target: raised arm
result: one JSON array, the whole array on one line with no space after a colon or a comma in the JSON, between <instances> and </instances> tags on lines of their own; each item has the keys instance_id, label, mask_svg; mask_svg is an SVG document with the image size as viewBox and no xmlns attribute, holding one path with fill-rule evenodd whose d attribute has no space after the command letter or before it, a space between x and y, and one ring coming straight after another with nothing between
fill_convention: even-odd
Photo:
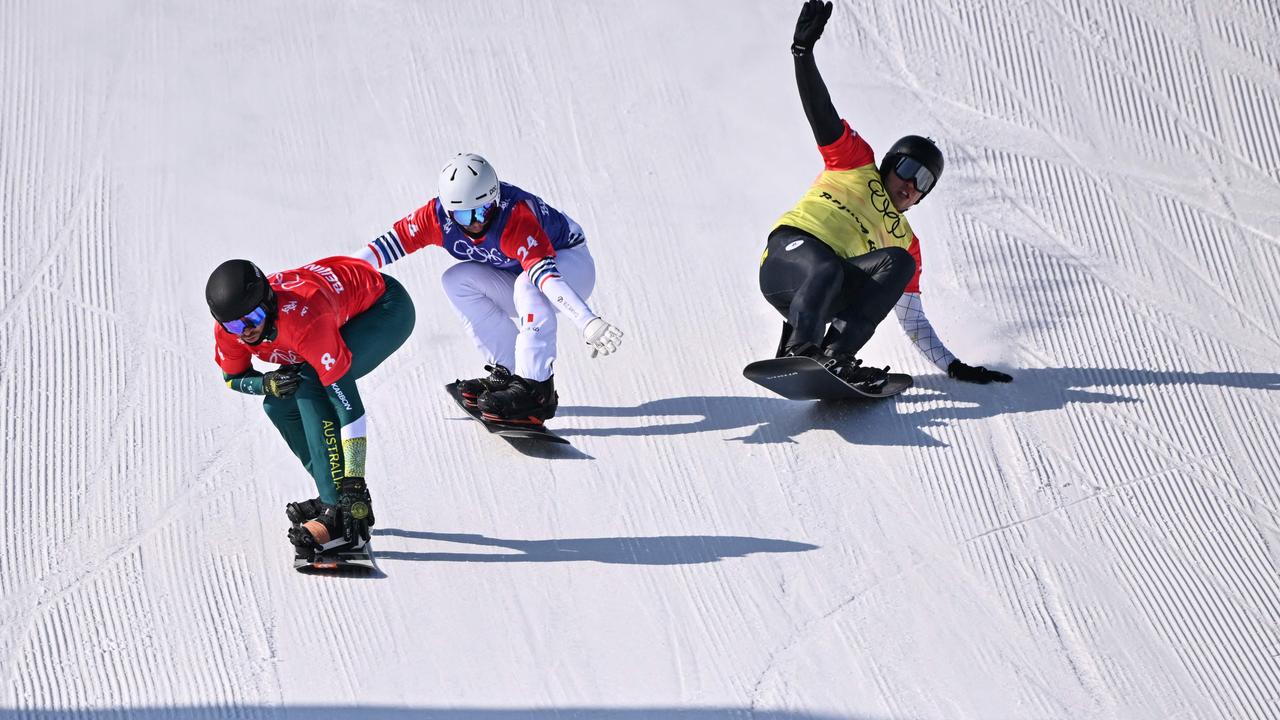
<instances>
[{"instance_id":1,"label":"raised arm","mask_svg":"<svg viewBox=\"0 0 1280 720\"><path fill-rule=\"evenodd\" d=\"M443 245L442 233L435 216L436 198L419 208L402 219L395 222L391 228L351 255L367 262L373 267L379 270L413 252L429 245Z\"/></svg>"},{"instance_id":2,"label":"raised arm","mask_svg":"<svg viewBox=\"0 0 1280 720\"><path fill-rule=\"evenodd\" d=\"M830 145L840 138L844 131L843 123L831 101L829 93L820 74L813 56L813 48L819 38L832 11L832 3L819 0L807 0L798 18L791 48L794 60L796 80L803 107L818 145L823 146Z\"/></svg>"}]
</instances>

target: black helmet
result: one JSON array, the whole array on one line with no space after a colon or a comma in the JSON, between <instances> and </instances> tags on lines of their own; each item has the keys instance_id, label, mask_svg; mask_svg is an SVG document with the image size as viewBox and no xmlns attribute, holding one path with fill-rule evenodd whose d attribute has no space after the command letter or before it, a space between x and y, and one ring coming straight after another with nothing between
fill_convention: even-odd
<instances>
[{"instance_id":1,"label":"black helmet","mask_svg":"<svg viewBox=\"0 0 1280 720\"><path fill-rule=\"evenodd\" d=\"M206 300L214 318L220 322L229 322L240 319L261 305L266 305L270 313L274 310L274 294L263 271L250 261L237 259L226 261L217 267L210 276L206 285Z\"/></svg>"},{"instance_id":2,"label":"black helmet","mask_svg":"<svg viewBox=\"0 0 1280 720\"><path fill-rule=\"evenodd\" d=\"M921 200L935 187L942 174L944 166L943 154L930 138L913 135L908 135L896 141L883 158L879 169L882 178L887 178L889 172L893 171L904 157L917 161L933 174L933 181L927 190L919 188L919 182L916 189L921 190Z\"/></svg>"}]
</instances>

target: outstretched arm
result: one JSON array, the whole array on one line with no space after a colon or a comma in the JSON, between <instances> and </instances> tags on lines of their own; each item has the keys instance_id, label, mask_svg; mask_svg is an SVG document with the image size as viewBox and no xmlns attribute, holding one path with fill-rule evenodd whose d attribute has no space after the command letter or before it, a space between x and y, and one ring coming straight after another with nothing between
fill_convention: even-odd
<instances>
[{"instance_id":1,"label":"outstretched arm","mask_svg":"<svg viewBox=\"0 0 1280 720\"><path fill-rule=\"evenodd\" d=\"M555 261L555 252L549 239L539 223L531 205L526 201L516 205L512 210L501 240L501 249L506 256L518 259L530 282L565 315L574 321L593 357L610 354L618 348L623 334L621 330L597 316L577 292L561 275Z\"/></svg>"},{"instance_id":2,"label":"outstretched arm","mask_svg":"<svg viewBox=\"0 0 1280 720\"><path fill-rule=\"evenodd\" d=\"M393 224L391 228L351 255L367 262L373 267L380 270L386 266L423 247L430 245L443 245L442 233L435 215L436 199L433 200Z\"/></svg>"},{"instance_id":3,"label":"outstretched arm","mask_svg":"<svg viewBox=\"0 0 1280 720\"><path fill-rule=\"evenodd\" d=\"M904 292L895 305L895 314L904 332L923 356L942 371L946 372L950 364L956 360L955 356L947 349L936 333L924 312L919 292Z\"/></svg>"},{"instance_id":4,"label":"outstretched arm","mask_svg":"<svg viewBox=\"0 0 1280 720\"><path fill-rule=\"evenodd\" d=\"M794 60L796 80L803 107L818 145L823 146L830 145L840 138L844 131L844 125L831 101L829 93L820 74L813 56L813 46L820 37L832 10L831 3L818 0L807 0L798 18L791 48Z\"/></svg>"},{"instance_id":5,"label":"outstretched arm","mask_svg":"<svg viewBox=\"0 0 1280 720\"><path fill-rule=\"evenodd\" d=\"M1012 377L1005 373L980 366L970 366L957 359L945 346L937 335L924 312L919 292L904 292L895 307L895 313L904 331L923 355L938 368L946 372L952 378L963 381L981 384L987 384L991 382L1012 382Z\"/></svg>"},{"instance_id":6,"label":"outstretched arm","mask_svg":"<svg viewBox=\"0 0 1280 720\"><path fill-rule=\"evenodd\" d=\"M528 274L535 286L565 314L575 322L593 357L609 354L616 351L622 340L623 331L593 313L586 303L560 274L551 257L544 257L528 269Z\"/></svg>"}]
</instances>

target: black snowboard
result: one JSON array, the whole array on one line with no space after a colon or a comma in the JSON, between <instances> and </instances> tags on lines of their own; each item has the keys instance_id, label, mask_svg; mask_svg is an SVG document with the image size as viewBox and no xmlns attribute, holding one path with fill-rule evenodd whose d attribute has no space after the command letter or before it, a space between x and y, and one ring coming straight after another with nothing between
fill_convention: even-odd
<instances>
[{"instance_id":1,"label":"black snowboard","mask_svg":"<svg viewBox=\"0 0 1280 720\"><path fill-rule=\"evenodd\" d=\"M490 432L508 439L529 440L566 444L570 444L568 441L541 425L535 425L497 422L483 419L481 412L478 408L468 407L459 391L457 382L451 382L444 387L450 396L470 417L478 422Z\"/></svg>"},{"instance_id":2,"label":"black snowboard","mask_svg":"<svg viewBox=\"0 0 1280 720\"><path fill-rule=\"evenodd\" d=\"M875 399L891 397L911 387L914 381L910 375L890 372L888 381L879 393L869 393L858 389L834 375L814 359L807 357L782 357L758 361L745 366L744 375L750 380L788 399L798 400Z\"/></svg>"},{"instance_id":3,"label":"black snowboard","mask_svg":"<svg viewBox=\"0 0 1280 720\"><path fill-rule=\"evenodd\" d=\"M299 557L295 557L294 568L300 572L321 574L325 573L368 572L373 572L377 570L371 551L371 544L367 541L358 549L337 549L317 552L312 560Z\"/></svg>"}]
</instances>

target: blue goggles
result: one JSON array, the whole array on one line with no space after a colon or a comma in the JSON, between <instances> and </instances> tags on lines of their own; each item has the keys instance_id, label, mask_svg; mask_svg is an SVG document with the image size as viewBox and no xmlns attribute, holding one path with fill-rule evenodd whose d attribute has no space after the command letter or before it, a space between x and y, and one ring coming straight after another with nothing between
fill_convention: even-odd
<instances>
[{"instance_id":1,"label":"blue goggles","mask_svg":"<svg viewBox=\"0 0 1280 720\"><path fill-rule=\"evenodd\" d=\"M261 326L267 318L268 312L265 306L260 305L241 318L234 320L220 323L225 330L237 336L241 334L247 329Z\"/></svg>"},{"instance_id":2,"label":"blue goggles","mask_svg":"<svg viewBox=\"0 0 1280 720\"><path fill-rule=\"evenodd\" d=\"M914 182L917 190L923 194L929 192L934 185L936 180L934 173L915 159L908 157L902 157L894 168L894 172L901 180Z\"/></svg>"},{"instance_id":3,"label":"blue goggles","mask_svg":"<svg viewBox=\"0 0 1280 720\"><path fill-rule=\"evenodd\" d=\"M477 222L484 223L497 206L496 201L492 201L479 207L465 210L451 210L449 213L453 220L457 223L464 226Z\"/></svg>"}]
</instances>

